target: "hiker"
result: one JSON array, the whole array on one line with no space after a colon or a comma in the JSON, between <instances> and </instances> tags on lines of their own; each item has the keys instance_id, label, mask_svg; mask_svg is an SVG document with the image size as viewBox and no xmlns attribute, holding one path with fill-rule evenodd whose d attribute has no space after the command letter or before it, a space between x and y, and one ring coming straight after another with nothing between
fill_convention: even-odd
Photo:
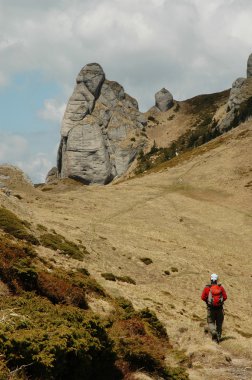
<instances>
[{"instance_id":1,"label":"hiker","mask_svg":"<svg viewBox=\"0 0 252 380\"><path fill-rule=\"evenodd\" d=\"M222 326L224 318L224 314L223 305L227 298L227 295L225 290L222 285L217 283L218 279L218 275L214 273L210 276L211 284L206 286L202 292L201 299L206 302L207 308L207 320L210 332L213 340L219 342L221 338L222 330Z\"/></svg>"}]
</instances>

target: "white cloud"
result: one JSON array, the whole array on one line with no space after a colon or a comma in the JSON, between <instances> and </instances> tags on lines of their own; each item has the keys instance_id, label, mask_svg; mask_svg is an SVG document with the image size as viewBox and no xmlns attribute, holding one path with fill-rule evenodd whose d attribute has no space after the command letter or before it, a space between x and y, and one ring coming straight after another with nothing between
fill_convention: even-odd
<instances>
[{"instance_id":1,"label":"white cloud","mask_svg":"<svg viewBox=\"0 0 252 380\"><path fill-rule=\"evenodd\" d=\"M17 135L0 133L0 161L4 161L7 162L12 161L17 159L21 156L24 156L26 152L28 147L28 143L26 139L24 137Z\"/></svg>"},{"instance_id":2,"label":"white cloud","mask_svg":"<svg viewBox=\"0 0 252 380\"><path fill-rule=\"evenodd\" d=\"M46 0L42 2L12 0L11 2L0 0L0 16L1 28L4 32L0 36L1 57L0 70L5 78L23 70L40 70L53 80L61 84L62 89L72 87L79 69L86 63L96 61L102 64L108 77L120 81L130 91L139 98L140 103L147 107L153 100L154 92L162 86L168 87L177 98L182 93L185 97L198 94L203 91L209 92L226 88L231 85L236 76L244 75L246 58L251 51L252 19L252 3L248 0L213 0L209 2L200 0L138 0L121 1L117 0L60 0L53 2Z\"/></svg>"},{"instance_id":3,"label":"white cloud","mask_svg":"<svg viewBox=\"0 0 252 380\"><path fill-rule=\"evenodd\" d=\"M16 165L20 168L36 183L41 183L45 182L45 179L48 172L52 167L53 165L51 160L43 153L38 153L30 157L30 160L21 161L17 161Z\"/></svg>"},{"instance_id":4,"label":"white cloud","mask_svg":"<svg viewBox=\"0 0 252 380\"><path fill-rule=\"evenodd\" d=\"M62 117L66 102L72 91L76 77L81 67L90 62L97 62L102 65L108 79L119 81L129 94L137 98L143 111L154 103L154 93L163 87L169 89L177 100L204 93L215 92L228 88L237 77L246 76L246 63L248 55L252 52L251 40L252 30L252 4L251 0L130 0L59 0L55 1L47 0L40 1L28 0L0 0L0 22L1 26L0 39L0 87L11 85L14 75L34 71L43 78L59 87L61 93L57 93L54 99L46 99L49 95L45 95L43 109L38 110L38 116L48 122L58 123ZM47 146L35 141L31 152L31 145L22 135L23 129L15 135L0 135L0 160L20 164L35 181L40 181L55 160L55 152L47 154ZM27 110L32 99L27 99ZM15 105L11 104L10 109L15 109ZM34 131L34 123L29 129ZM34 97L38 96L35 90ZM24 120L23 124L28 129Z\"/></svg>"},{"instance_id":5,"label":"white cloud","mask_svg":"<svg viewBox=\"0 0 252 380\"><path fill-rule=\"evenodd\" d=\"M66 106L66 103L60 103L58 100L54 99L46 99L44 102L44 108L38 111L38 113L39 117L45 120L51 121L55 122L60 123L64 114Z\"/></svg>"},{"instance_id":6,"label":"white cloud","mask_svg":"<svg viewBox=\"0 0 252 380\"><path fill-rule=\"evenodd\" d=\"M8 134L0 133L0 163L10 163L17 166L25 172L31 178L33 182L44 182L46 175L51 168L55 165L54 163L55 161L54 152L50 155L43 153L35 153L31 151L31 147L28 140L21 136L14 134Z\"/></svg>"}]
</instances>

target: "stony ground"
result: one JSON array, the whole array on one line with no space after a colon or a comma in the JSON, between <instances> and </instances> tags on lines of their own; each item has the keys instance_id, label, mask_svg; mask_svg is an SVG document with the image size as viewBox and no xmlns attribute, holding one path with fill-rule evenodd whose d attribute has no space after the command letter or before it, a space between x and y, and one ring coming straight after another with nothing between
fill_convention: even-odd
<instances>
[{"instance_id":1,"label":"stony ground","mask_svg":"<svg viewBox=\"0 0 252 380\"><path fill-rule=\"evenodd\" d=\"M23 199L1 195L1 201L34 222L42 224L75 241L81 240L89 252L83 263L68 259L41 247L40 255L49 258L54 265L73 266L85 266L98 281L113 295L129 298L137 309L147 306L155 310L165 325L174 348L184 349L191 361L190 380L209 379L228 380L252 380L252 169L252 123L251 121L202 148L185 162L181 156L176 158L178 164L173 167L162 166L161 170L128 181L104 187L95 186L91 187L77 186L70 182L47 186L42 189L29 189L16 186L15 190ZM217 272L228 294L226 305L223 340L218 346L204 333L206 311L200 295L212 272ZM101 275L105 271L121 276L129 276L136 281L136 285L126 283L106 281ZM153 263L146 265L142 258L150 258ZM107 305L100 305L103 312Z\"/></svg>"}]
</instances>

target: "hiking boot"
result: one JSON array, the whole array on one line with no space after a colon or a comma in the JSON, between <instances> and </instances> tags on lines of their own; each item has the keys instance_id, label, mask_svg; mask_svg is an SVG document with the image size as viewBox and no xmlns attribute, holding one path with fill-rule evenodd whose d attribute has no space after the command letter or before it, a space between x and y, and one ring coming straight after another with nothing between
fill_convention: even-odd
<instances>
[{"instance_id":1,"label":"hiking boot","mask_svg":"<svg viewBox=\"0 0 252 380\"><path fill-rule=\"evenodd\" d=\"M216 332L214 333L212 333L212 341L218 342L218 336Z\"/></svg>"}]
</instances>

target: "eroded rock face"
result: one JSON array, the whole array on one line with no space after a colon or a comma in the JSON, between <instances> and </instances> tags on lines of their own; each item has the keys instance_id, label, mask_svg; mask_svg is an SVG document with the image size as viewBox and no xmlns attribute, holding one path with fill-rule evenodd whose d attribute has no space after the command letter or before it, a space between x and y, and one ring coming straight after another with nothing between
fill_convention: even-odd
<instances>
[{"instance_id":1,"label":"eroded rock face","mask_svg":"<svg viewBox=\"0 0 252 380\"><path fill-rule=\"evenodd\" d=\"M164 112L170 109L173 105L174 104L172 95L167 89L163 88L155 94L155 102L156 102L155 106L162 112Z\"/></svg>"},{"instance_id":2,"label":"eroded rock face","mask_svg":"<svg viewBox=\"0 0 252 380\"><path fill-rule=\"evenodd\" d=\"M252 55L251 53L248 59L247 66L247 78L248 78L252 77Z\"/></svg>"},{"instance_id":3,"label":"eroded rock face","mask_svg":"<svg viewBox=\"0 0 252 380\"><path fill-rule=\"evenodd\" d=\"M138 152L145 144L145 138L141 132L146 124L146 120L143 114L139 112L137 101L126 93L121 85L117 82L106 80L102 67L96 62L85 66L77 76L76 85L67 105L61 128L61 140L58 152L57 168L60 178L72 178L80 180L87 184L105 184L110 182L114 177L122 175L126 171Z\"/></svg>"},{"instance_id":4,"label":"eroded rock face","mask_svg":"<svg viewBox=\"0 0 252 380\"><path fill-rule=\"evenodd\" d=\"M224 117L220 121L217 126L218 130L222 133L236 126L241 122L246 120L246 118L250 116L249 107L250 102L252 97L252 77L248 78L239 78L234 81L231 89L229 99L226 108L226 113Z\"/></svg>"},{"instance_id":5,"label":"eroded rock face","mask_svg":"<svg viewBox=\"0 0 252 380\"><path fill-rule=\"evenodd\" d=\"M45 183L51 183L58 179L58 175L59 176L57 167L53 167L48 173L46 178Z\"/></svg>"}]
</instances>

